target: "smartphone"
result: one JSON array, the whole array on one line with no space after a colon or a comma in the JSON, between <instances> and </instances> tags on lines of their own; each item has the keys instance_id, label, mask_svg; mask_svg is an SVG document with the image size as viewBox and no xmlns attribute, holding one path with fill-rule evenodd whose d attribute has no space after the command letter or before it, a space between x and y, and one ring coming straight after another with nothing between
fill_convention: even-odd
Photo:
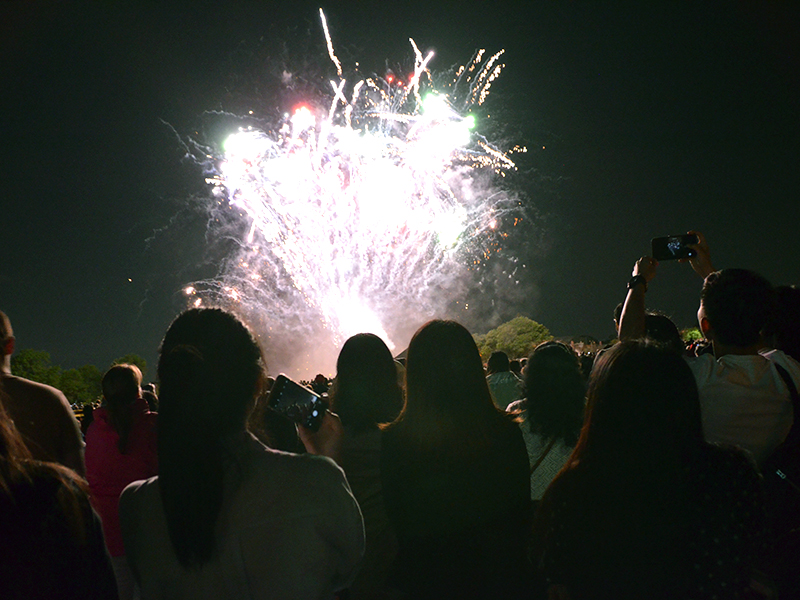
<instances>
[{"instance_id":1,"label":"smartphone","mask_svg":"<svg viewBox=\"0 0 800 600\"><path fill-rule=\"evenodd\" d=\"M311 390L299 384L283 374L279 374L270 391L268 398L268 406L273 410L284 415L294 422L300 424L314 431L318 430L328 407L325 399Z\"/></svg>"},{"instance_id":2,"label":"smartphone","mask_svg":"<svg viewBox=\"0 0 800 600\"><path fill-rule=\"evenodd\" d=\"M693 234L686 234L684 235L679 235L654 238L651 241L652 257L658 261L691 258L696 255L696 251L688 246L689 244L696 245L699 241L697 236Z\"/></svg>"}]
</instances>

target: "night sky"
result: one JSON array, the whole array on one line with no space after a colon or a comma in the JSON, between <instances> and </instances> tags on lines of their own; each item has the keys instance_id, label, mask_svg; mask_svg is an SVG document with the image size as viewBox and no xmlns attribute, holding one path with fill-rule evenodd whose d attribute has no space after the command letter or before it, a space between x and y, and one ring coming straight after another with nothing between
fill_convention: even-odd
<instances>
[{"instance_id":1,"label":"night sky","mask_svg":"<svg viewBox=\"0 0 800 600\"><path fill-rule=\"evenodd\" d=\"M612 336L612 309L623 298L633 262L649 250L649 238L698 229L709 239L715 266L754 268L776 284L799 283L800 158L800 9L787 2L670 3L535 2L373 2L323 3L338 55L380 75L388 64L407 63L412 56L407 37L436 52L433 69L467 61L475 49L506 50L504 72L492 87L491 101L507 140L529 147L510 182L526 199L528 240L515 240L527 267L513 293L498 283L496 307L479 333L521 313L545 324L555 336ZM20 348L47 350L64 369L93 363L104 370L112 359L134 351L154 366L157 346L169 322L185 305L184 284L217 273L220 255L207 249L203 200L209 196L200 169L186 159L181 137L213 135L205 111L272 110L258 103L275 95L259 74L265 63L290 54L296 65L308 60L312 71L334 74L326 56L315 2L27 2L0 3L0 93L2 244L0 267L0 308L11 317ZM662 263L648 294L648 306L668 312L680 327L693 326L701 282L687 265Z\"/></svg>"}]
</instances>

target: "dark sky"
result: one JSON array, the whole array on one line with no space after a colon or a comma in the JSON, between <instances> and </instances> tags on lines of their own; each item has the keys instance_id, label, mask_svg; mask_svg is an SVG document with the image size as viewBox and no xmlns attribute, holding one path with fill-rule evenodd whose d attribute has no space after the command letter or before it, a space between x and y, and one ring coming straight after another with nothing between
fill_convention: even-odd
<instances>
[{"instance_id":1,"label":"dark sky","mask_svg":"<svg viewBox=\"0 0 800 600\"><path fill-rule=\"evenodd\" d=\"M777 284L798 283L800 204L800 11L787 2L503 2L373 2L323 3L338 52L377 70L409 58L408 36L437 52L434 69L467 60L476 48L505 49L506 70L492 88L492 100L511 140L529 147L512 182L525 196L535 218L536 243L528 245L523 290L502 306L503 319L522 313L546 325L556 335L611 336L611 310L622 299L633 262L648 251L650 238L695 229L707 234L716 267L737 266L755 269ZM204 216L198 206L206 192L201 171L186 159L177 135L193 135L207 110L237 110L269 95L258 91L258 63L284 45L327 68L315 2L17 2L0 3L0 86L2 249L0 264L0 308L10 315L20 346L46 350L65 369L89 363L105 368L113 358L135 351L153 363L163 331L185 302L179 291L189 281L214 275L218 266L206 250ZM667 311L681 327L693 325L700 282L686 265L662 264L648 295L648 305Z\"/></svg>"}]
</instances>

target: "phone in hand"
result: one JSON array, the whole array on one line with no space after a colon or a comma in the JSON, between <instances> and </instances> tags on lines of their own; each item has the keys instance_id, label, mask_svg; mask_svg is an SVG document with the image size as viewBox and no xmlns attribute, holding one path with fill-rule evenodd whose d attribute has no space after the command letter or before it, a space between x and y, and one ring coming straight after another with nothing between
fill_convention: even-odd
<instances>
[{"instance_id":1,"label":"phone in hand","mask_svg":"<svg viewBox=\"0 0 800 600\"><path fill-rule=\"evenodd\" d=\"M327 401L319 395L281 373L276 379L270 391L267 401L269 408L287 417L294 422L314 431L319 429L328 406Z\"/></svg>"},{"instance_id":2,"label":"phone in hand","mask_svg":"<svg viewBox=\"0 0 800 600\"><path fill-rule=\"evenodd\" d=\"M686 234L684 235L678 235L654 238L651 241L652 257L658 261L692 258L696 255L696 251L688 246L699 243L698 237L693 234Z\"/></svg>"}]
</instances>

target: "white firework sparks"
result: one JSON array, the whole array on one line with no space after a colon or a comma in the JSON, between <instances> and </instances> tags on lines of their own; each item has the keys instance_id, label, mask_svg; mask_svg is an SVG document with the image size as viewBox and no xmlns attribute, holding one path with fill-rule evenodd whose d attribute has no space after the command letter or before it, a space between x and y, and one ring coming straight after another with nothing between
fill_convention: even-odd
<instances>
[{"instance_id":1,"label":"white firework sparks","mask_svg":"<svg viewBox=\"0 0 800 600\"><path fill-rule=\"evenodd\" d=\"M297 343L296 348L328 346L326 364L314 364L321 354L305 350L293 370L301 373L330 367L343 340L358 332L372 332L383 338L392 350L407 342L407 335L453 300L454 284L487 257L490 235L515 203L494 181L515 166L509 155L475 132L476 120L468 111L484 102L490 86L502 70L501 51L484 61L484 50L456 72L456 79L437 91L429 67L433 54L423 55L411 39L416 65L407 82L393 76L347 79L335 54L325 18L321 15L328 51L338 75L332 81L329 106L299 105L271 130L244 128L227 138L217 173L209 179L222 207L226 205L249 222L249 233L240 240L239 255L230 260L217 281L196 282L185 290L196 307L207 297L215 304L235 304L258 329L299 339L312 334L315 339ZM329 333L327 340L320 339L319 330Z\"/></svg>"}]
</instances>

